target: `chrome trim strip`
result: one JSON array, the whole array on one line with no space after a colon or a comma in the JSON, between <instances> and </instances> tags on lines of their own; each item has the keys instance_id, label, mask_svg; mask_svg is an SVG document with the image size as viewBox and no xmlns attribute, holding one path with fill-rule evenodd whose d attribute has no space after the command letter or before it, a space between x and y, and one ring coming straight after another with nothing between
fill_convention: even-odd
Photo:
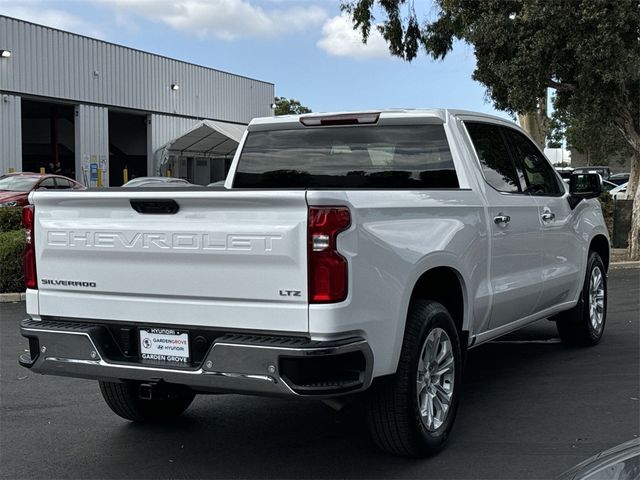
<instances>
[{"instance_id":1,"label":"chrome trim strip","mask_svg":"<svg viewBox=\"0 0 640 480\"><path fill-rule=\"evenodd\" d=\"M91 360L73 359L69 358L51 357L44 357L43 361L50 361L64 363L68 363L86 365L96 366L100 366L100 361L96 360Z\"/></svg>"},{"instance_id":2,"label":"chrome trim strip","mask_svg":"<svg viewBox=\"0 0 640 480\"><path fill-rule=\"evenodd\" d=\"M205 371L204 374L207 375L220 376L233 378L248 379L267 381L275 384L278 383L274 377L262 375L248 374L233 373L225 372Z\"/></svg>"},{"instance_id":3,"label":"chrome trim strip","mask_svg":"<svg viewBox=\"0 0 640 480\"><path fill-rule=\"evenodd\" d=\"M291 352L297 352L307 354L315 354L330 353L342 350L350 350L367 344L367 342L363 340L337 346L323 347L312 347L308 348L292 347L246 344L238 343L218 342L213 344L210 350L214 350L217 347L236 347L245 349L250 348L270 350L277 350Z\"/></svg>"},{"instance_id":4,"label":"chrome trim strip","mask_svg":"<svg viewBox=\"0 0 640 480\"><path fill-rule=\"evenodd\" d=\"M276 379L272 377L263 375L246 374L225 372L198 370L189 370L161 369L151 367L129 366L108 363L102 360L88 360L74 359L55 357L44 357L43 361L50 361L62 363L68 363L94 366L111 367L149 371L160 371L164 372L197 374L207 376L218 376L265 381L273 383L277 383Z\"/></svg>"}]
</instances>

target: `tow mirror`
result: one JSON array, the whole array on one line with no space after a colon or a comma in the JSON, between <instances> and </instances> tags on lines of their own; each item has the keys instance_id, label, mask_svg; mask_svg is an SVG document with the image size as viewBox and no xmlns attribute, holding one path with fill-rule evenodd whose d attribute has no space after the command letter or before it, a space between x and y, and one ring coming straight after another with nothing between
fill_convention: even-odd
<instances>
[{"instance_id":1,"label":"tow mirror","mask_svg":"<svg viewBox=\"0 0 640 480\"><path fill-rule=\"evenodd\" d=\"M570 202L573 209L581 200L585 199L596 198L603 192L602 181L602 177L596 173L579 173L571 175L569 183Z\"/></svg>"}]
</instances>

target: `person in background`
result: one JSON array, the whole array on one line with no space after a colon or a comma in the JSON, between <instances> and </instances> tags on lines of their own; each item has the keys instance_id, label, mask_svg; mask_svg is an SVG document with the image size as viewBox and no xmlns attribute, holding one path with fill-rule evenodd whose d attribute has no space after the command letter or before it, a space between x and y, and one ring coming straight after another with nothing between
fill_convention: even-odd
<instances>
[{"instance_id":1,"label":"person in background","mask_svg":"<svg viewBox=\"0 0 640 480\"><path fill-rule=\"evenodd\" d=\"M60 159L55 159L50 163L48 165L49 173L60 175L62 175L62 166L59 160Z\"/></svg>"}]
</instances>

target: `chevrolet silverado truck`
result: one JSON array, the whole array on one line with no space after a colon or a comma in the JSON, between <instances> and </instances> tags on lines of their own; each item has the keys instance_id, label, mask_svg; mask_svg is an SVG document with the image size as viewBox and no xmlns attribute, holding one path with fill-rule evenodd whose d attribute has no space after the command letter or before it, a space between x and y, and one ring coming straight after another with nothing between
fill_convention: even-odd
<instances>
[{"instance_id":1,"label":"chevrolet silverado truck","mask_svg":"<svg viewBox=\"0 0 640 480\"><path fill-rule=\"evenodd\" d=\"M586 346L600 342L606 322L609 241L598 200L602 187L599 174L575 174L567 187L534 142L511 121L481 114L449 110L396 110L377 112L317 114L256 119L250 123L234 157L224 188L114 189L33 193L22 215L27 237L24 261L28 318L20 324L30 348L18 361L33 372L97 380L106 404L119 416L135 422L165 422L185 412L196 394L237 393L319 399L331 404L362 398L373 441L385 451L405 456L426 456L441 448L451 432L461 392L465 351L546 317L556 322L562 340Z\"/></svg>"}]
</instances>

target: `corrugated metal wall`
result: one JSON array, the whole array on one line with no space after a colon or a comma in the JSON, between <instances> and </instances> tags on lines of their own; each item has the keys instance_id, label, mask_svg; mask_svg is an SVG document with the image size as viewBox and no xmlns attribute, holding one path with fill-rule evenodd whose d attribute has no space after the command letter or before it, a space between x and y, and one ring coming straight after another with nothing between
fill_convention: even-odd
<instances>
[{"instance_id":1,"label":"corrugated metal wall","mask_svg":"<svg viewBox=\"0 0 640 480\"><path fill-rule=\"evenodd\" d=\"M173 140L186 132L198 122L198 120L181 117L175 117L164 115L155 115L149 115L147 122L148 164L148 175L159 175L158 164L158 150L168 142Z\"/></svg>"},{"instance_id":2,"label":"corrugated metal wall","mask_svg":"<svg viewBox=\"0 0 640 480\"><path fill-rule=\"evenodd\" d=\"M157 113L162 113L247 123L254 117L272 115L270 107L274 98L274 85L268 83L206 68L41 26L6 17L0 15L0 48L10 50L13 56L2 60L0 71L0 90L11 92L58 98L72 101L123 107ZM171 90L172 83L180 86L179 90Z\"/></svg>"},{"instance_id":3,"label":"corrugated metal wall","mask_svg":"<svg viewBox=\"0 0 640 480\"><path fill-rule=\"evenodd\" d=\"M21 122L21 101L20 97L6 94L0 94L0 175L7 173L12 169L15 171L22 171L22 145Z\"/></svg>"},{"instance_id":4,"label":"corrugated metal wall","mask_svg":"<svg viewBox=\"0 0 640 480\"><path fill-rule=\"evenodd\" d=\"M87 186L98 186L98 182L91 179L91 164L96 164L102 175L102 185L107 186L109 181L108 176L109 170L108 166L109 158L108 125L108 108L89 105L78 105L75 109L75 133L76 179Z\"/></svg>"}]
</instances>

